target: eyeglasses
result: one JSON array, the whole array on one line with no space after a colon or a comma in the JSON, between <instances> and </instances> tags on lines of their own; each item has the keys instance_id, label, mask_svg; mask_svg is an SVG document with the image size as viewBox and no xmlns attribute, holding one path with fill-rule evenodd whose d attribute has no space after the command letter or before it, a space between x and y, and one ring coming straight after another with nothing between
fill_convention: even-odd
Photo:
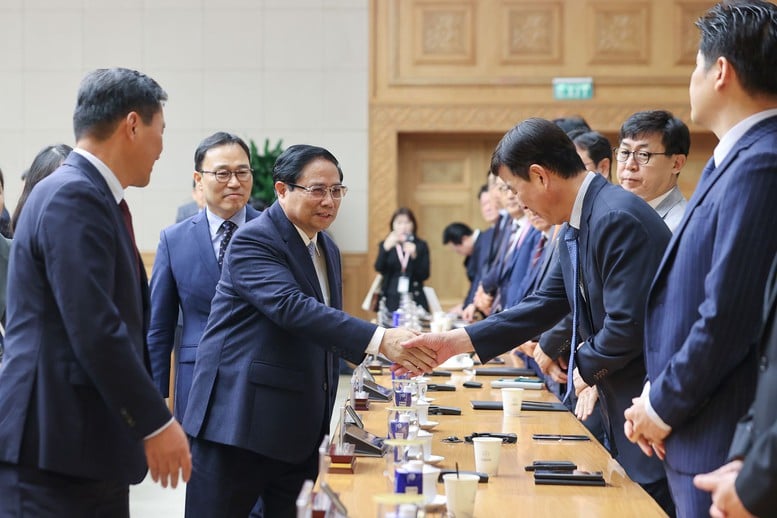
<instances>
[{"instance_id":1,"label":"eyeglasses","mask_svg":"<svg viewBox=\"0 0 777 518\"><path fill-rule=\"evenodd\" d=\"M636 162L641 165L647 165L649 162L652 156L657 155L671 156L673 153L661 152L663 153L654 152L650 152L642 150L630 151L627 149L616 147L613 150L617 161L623 163L627 162L630 156L633 155Z\"/></svg>"},{"instance_id":2,"label":"eyeglasses","mask_svg":"<svg viewBox=\"0 0 777 518\"><path fill-rule=\"evenodd\" d=\"M247 181L251 178L253 170L249 168L240 168L233 171L226 169L220 169L216 171L204 171L206 170L198 171L202 174L213 174L216 180L221 183L228 183L233 175L241 182Z\"/></svg>"},{"instance_id":3,"label":"eyeglasses","mask_svg":"<svg viewBox=\"0 0 777 518\"><path fill-rule=\"evenodd\" d=\"M517 194L515 190L509 185L505 183L504 183L502 184L501 184L497 187L500 192L505 193Z\"/></svg>"},{"instance_id":4,"label":"eyeglasses","mask_svg":"<svg viewBox=\"0 0 777 518\"><path fill-rule=\"evenodd\" d=\"M322 186L316 186L308 187L296 184L285 182L289 187L302 189L309 195L315 199L322 200L325 198L327 193L330 193L333 199L337 200L342 199L346 195L348 188L343 185L334 185L330 187Z\"/></svg>"}]
</instances>

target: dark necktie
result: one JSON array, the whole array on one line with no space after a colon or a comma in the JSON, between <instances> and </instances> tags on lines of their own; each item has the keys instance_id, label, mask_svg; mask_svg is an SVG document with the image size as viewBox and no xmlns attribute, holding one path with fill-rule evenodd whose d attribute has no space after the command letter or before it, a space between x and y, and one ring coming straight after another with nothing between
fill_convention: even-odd
<instances>
[{"instance_id":1,"label":"dark necktie","mask_svg":"<svg viewBox=\"0 0 777 518\"><path fill-rule=\"evenodd\" d=\"M542 234L539 241L534 254L532 260L531 264L532 268L536 266L542 255L547 241L547 237L543 234Z\"/></svg>"},{"instance_id":2,"label":"dark necktie","mask_svg":"<svg viewBox=\"0 0 777 518\"><path fill-rule=\"evenodd\" d=\"M312 240L307 246L307 247L309 254L315 265L316 249L316 245Z\"/></svg>"},{"instance_id":3,"label":"dark necktie","mask_svg":"<svg viewBox=\"0 0 777 518\"><path fill-rule=\"evenodd\" d=\"M567 390L563 400L568 400L574 392L574 387L573 374L575 367L575 357L577 345L577 333L579 321L579 273L578 250L578 230L570 226L567 229L564 239L569 252L570 260L573 270L573 284L574 288L573 305L573 309L572 334L570 346L570 353L567 372L568 377L567 382Z\"/></svg>"},{"instance_id":4,"label":"dark necktie","mask_svg":"<svg viewBox=\"0 0 777 518\"><path fill-rule=\"evenodd\" d=\"M131 239L132 245L132 251L138 272L139 273L140 266L132 221L132 217L130 211L126 202L123 198L119 203L119 207L122 213L124 223L127 230Z\"/></svg>"},{"instance_id":5,"label":"dark necktie","mask_svg":"<svg viewBox=\"0 0 777 518\"><path fill-rule=\"evenodd\" d=\"M229 220L225 220L219 229L224 231L224 232L220 246L217 260L219 268L221 268L223 264L223 261L227 247L234 233L237 228L237 224Z\"/></svg>"}]
</instances>

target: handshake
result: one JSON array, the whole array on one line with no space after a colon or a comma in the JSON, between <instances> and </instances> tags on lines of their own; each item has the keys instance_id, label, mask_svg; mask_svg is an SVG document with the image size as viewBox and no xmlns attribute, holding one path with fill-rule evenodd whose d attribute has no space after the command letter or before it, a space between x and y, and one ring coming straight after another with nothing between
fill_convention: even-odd
<instances>
[{"instance_id":1,"label":"handshake","mask_svg":"<svg viewBox=\"0 0 777 518\"><path fill-rule=\"evenodd\" d=\"M453 355L474 351L473 347L468 335L462 328L443 333L432 333L420 334L405 328L386 329L379 348L380 352L395 363L391 369L398 374L410 373L416 375L430 372Z\"/></svg>"}]
</instances>

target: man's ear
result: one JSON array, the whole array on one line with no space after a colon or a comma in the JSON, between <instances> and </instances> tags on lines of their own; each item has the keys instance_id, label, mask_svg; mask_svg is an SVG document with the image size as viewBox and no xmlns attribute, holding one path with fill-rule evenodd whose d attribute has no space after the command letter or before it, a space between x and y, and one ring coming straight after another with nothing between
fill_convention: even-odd
<instances>
[{"instance_id":1,"label":"man's ear","mask_svg":"<svg viewBox=\"0 0 777 518\"><path fill-rule=\"evenodd\" d=\"M547 170L542 166L538 164L532 164L529 168L529 182L537 182L542 188L547 189L549 185L550 181L549 175Z\"/></svg>"},{"instance_id":2,"label":"man's ear","mask_svg":"<svg viewBox=\"0 0 777 518\"><path fill-rule=\"evenodd\" d=\"M282 198L287 193L288 189L288 185L285 183L280 181L276 181L274 185L275 190L278 198Z\"/></svg>"}]
</instances>

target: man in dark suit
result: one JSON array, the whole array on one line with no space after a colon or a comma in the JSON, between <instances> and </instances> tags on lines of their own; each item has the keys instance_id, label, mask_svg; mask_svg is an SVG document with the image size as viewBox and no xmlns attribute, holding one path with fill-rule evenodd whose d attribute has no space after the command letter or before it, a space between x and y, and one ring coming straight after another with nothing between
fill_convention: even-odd
<instances>
[{"instance_id":1,"label":"man in dark suit","mask_svg":"<svg viewBox=\"0 0 777 518\"><path fill-rule=\"evenodd\" d=\"M755 0L747 2L727 2L713 7L697 23L702 32L696 67L690 81L691 117L696 123L713 131L721 139L702 176L656 274L648 295L645 345L649 383L641 396L627 412L627 434L649 454L655 449L665 460L670 486L681 516L698 516L709 511L710 495L693 487L693 476L722 466L738 420L745 414L754 396L758 361L756 342L763 290L771 262L777 251L777 211L773 210L777 194L777 43L777 5Z\"/></svg>"},{"instance_id":2,"label":"man in dark suit","mask_svg":"<svg viewBox=\"0 0 777 518\"><path fill-rule=\"evenodd\" d=\"M483 362L547 330L576 307L578 331L574 339L574 380L581 400L596 387L605 413L605 428L614 455L630 477L644 487L670 515L673 511L661 463L652 458L648 463L622 433L623 417L619 415L640 392L645 372L642 350L645 293L671 234L657 214L644 201L585 168L571 141L557 125L542 119L528 119L509 131L500 142L492 157L492 168L526 206L550 223L566 223L558 249L559 259L538 290L514 307L474 325L444 334L426 334L412 340L405 346L422 346L437 352L436 361L441 362L454 354L475 350Z\"/></svg>"},{"instance_id":3,"label":"man in dark suit","mask_svg":"<svg viewBox=\"0 0 777 518\"><path fill-rule=\"evenodd\" d=\"M174 336L180 310L183 322L180 345L176 348L175 401L174 409L177 420L183 421L198 345L209 316L211 303L221 271L221 262L230 239L238 227L257 216L259 212L247 205L252 189L252 174L249 157L249 148L240 137L226 132L218 132L202 140L194 154L194 188L203 193L205 209L186 221L164 229L161 233L151 279L151 316L148 337L148 344L153 378L163 396L168 397Z\"/></svg>"},{"instance_id":4,"label":"man in dark suit","mask_svg":"<svg viewBox=\"0 0 777 518\"><path fill-rule=\"evenodd\" d=\"M406 329L383 329L342 312L342 281L339 249L325 231L334 220L346 191L338 162L328 150L308 145L290 146L275 162L274 175L277 202L237 231L231 242L212 304L210 318L199 346L184 427L192 437L194 475L187 487L186 516L191 517L245 517L259 496L263 498L266 516L295 517L295 499L305 479L315 479L318 472L318 446L328 430L338 385L338 356L359 364L366 352L381 352L412 371L430 371L432 359L424 352L404 350L399 344L413 335Z\"/></svg>"},{"instance_id":5,"label":"man in dark suit","mask_svg":"<svg viewBox=\"0 0 777 518\"><path fill-rule=\"evenodd\" d=\"M149 183L151 170L162 149L164 91L152 78L128 69L102 69L88 74L80 85L74 117L76 147L60 168L35 186L18 223L9 269L7 355L0 371L0 515L48 517L129 516L128 484L141 482L149 467L153 478L166 487L168 480L175 486L181 469L187 481L191 468L188 444L180 425L171 416L148 373L145 341L148 318L147 280L135 243L123 190L128 186L143 187Z\"/></svg>"},{"instance_id":6,"label":"man in dark suit","mask_svg":"<svg viewBox=\"0 0 777 518\"><path fill-rule=\"evenodd\" d=\"M714 472L695 476L694 483L698 488L711 493L712 503L711 513L732 518L773 515L777 505L777 406L774 402L777 398L777 260L773 262L766 291L763 314L763 323L759 332L758 345L760 360L759 376L755 399L748 413L738 424L729 454L729 462Z\"/></svg>"}]
</instances>

